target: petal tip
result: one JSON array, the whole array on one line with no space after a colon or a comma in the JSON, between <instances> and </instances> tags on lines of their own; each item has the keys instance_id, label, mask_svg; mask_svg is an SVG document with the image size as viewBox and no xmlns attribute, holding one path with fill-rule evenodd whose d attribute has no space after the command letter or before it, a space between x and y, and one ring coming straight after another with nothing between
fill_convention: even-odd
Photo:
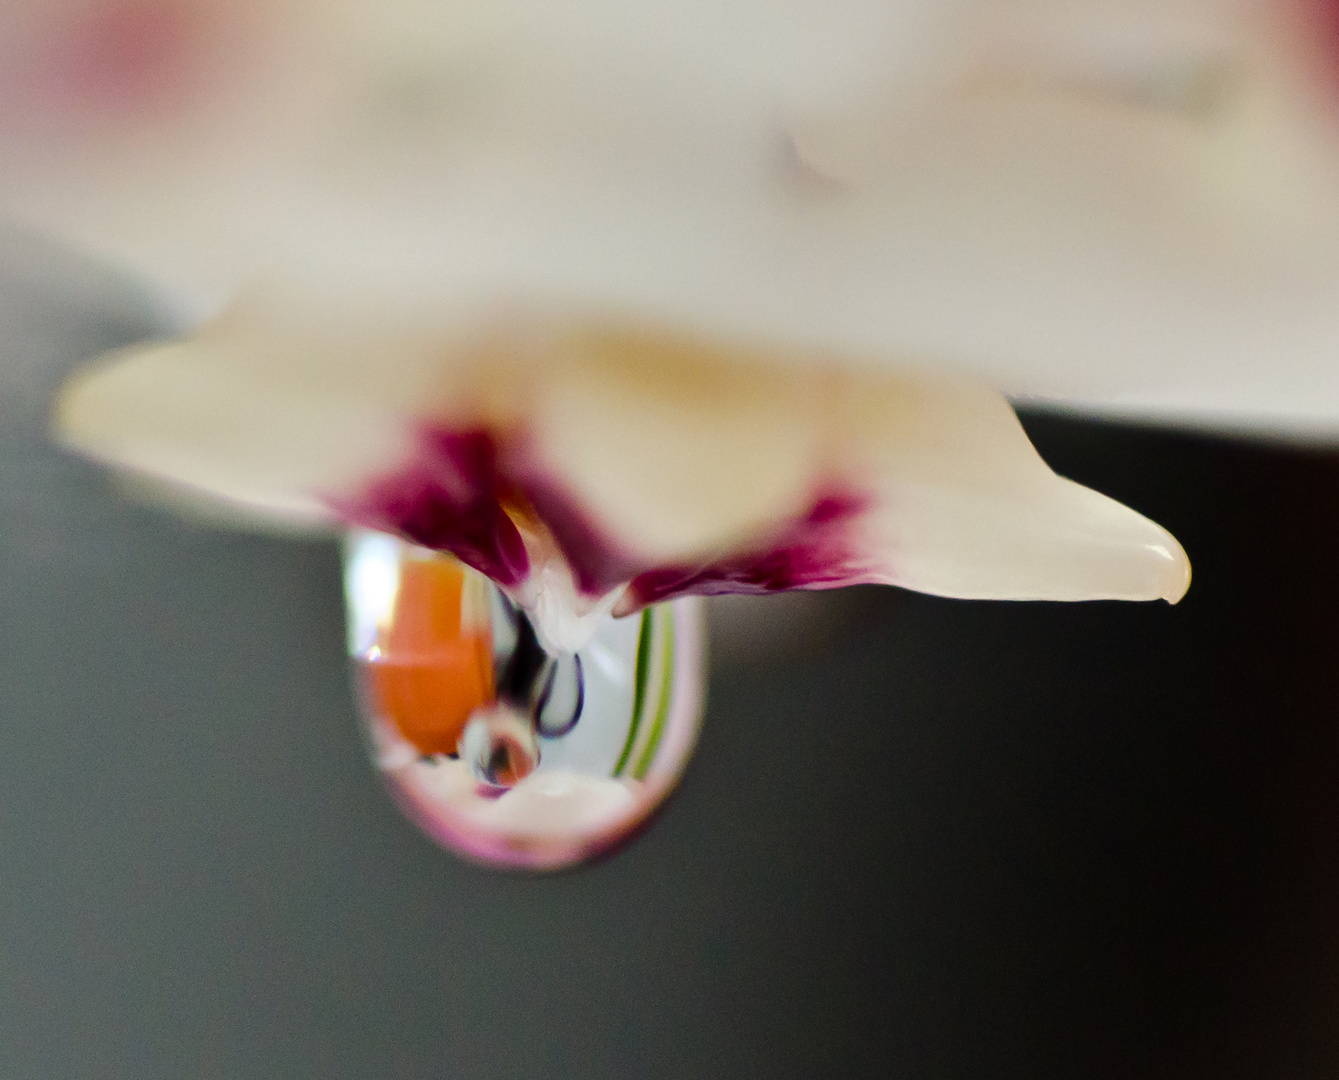
<instances>
[{"instance_id":1,"label":"petal tip","mask_svg":"<svg viewBox=\"0 0 1339 1080\"><path fill-rule=\"evenodd\" d=\"M89 456L98 456L103 440L99 418L99 384L105 372L102 364L77 372L68 378L58 390L52 405L48 433L52 441L69 450Z\"/></svg>"},{"instance_id":2,"label":"petal tip","mask_svg":"<svg viewBox=\"0 0 1339 1080\"><path fill-rule=\"evenodd\" d=\"M1156 548L1160 556L1166 559L1169 564L1163 575L1163 588L1160 594L1161 598L1171 605L1177 605L1188 591L1192 578L1192 569L1190 561L1182 546L1168 534L1168 545Z\"/></svg>"}]
</instances>

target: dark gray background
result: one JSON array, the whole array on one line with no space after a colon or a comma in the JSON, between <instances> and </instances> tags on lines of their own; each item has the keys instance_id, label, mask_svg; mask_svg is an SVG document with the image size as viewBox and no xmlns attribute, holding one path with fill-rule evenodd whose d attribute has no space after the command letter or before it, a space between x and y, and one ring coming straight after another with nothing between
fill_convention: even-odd
<instances>
[{"instance_id":1,"label":"dark gray background","mask_svg":"<svg viewBox=\"0 0 1339 1080\"><path fill-rule=\"evenodd\" d=\"M540 879L485 871L444 855L397 814L362 755L343 656L338 557L334 547L215 532L121 500L101 472L49 449L42 436L51 389L80 356L153 330L140 297L9 234L0 277L0 1057L2 1078L497 1077L1319 1078L1339 1073L1339 458L1035 417L1027 425L1052 464L1166 523L1188 547L1197 578L1183 605L982 605L866 589L840 604L838 624L715 671L703 743L679 793L638 843L596 866Z\"/></svg>"}]
</instances>

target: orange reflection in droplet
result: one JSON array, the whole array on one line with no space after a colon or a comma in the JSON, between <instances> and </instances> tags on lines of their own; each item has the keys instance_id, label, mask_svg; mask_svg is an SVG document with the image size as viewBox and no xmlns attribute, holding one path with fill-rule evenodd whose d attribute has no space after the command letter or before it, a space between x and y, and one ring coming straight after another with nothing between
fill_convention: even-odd
<instances>
[{"instance_id":1,"label":"orange reflection in droplet","mask_svg":"<svg viewBox=\"0 0 1339 1080\"><path fill-rule=\"evenodd\" d=\"M394 725L406 740L425 754L455 753L462 732L472 712L493 700L495 694L491 637L486 596L474 597L463 566L444 559L404 561L391 623L383 632L367 666L374 706L382 717Z\"/></svg>"}]
</instances>

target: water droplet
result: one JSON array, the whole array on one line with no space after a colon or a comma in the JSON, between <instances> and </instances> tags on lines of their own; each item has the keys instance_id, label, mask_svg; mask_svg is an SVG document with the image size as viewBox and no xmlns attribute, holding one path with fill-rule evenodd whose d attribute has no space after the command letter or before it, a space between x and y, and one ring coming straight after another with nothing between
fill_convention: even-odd
<instances>
[{"instance_id":1,"label":"water droplet","mask_svg":"<svg viewBox=\"0 0 1339 1080\"><path fill-rule=\"evenodd\" d=\"M703 640L700 602L692 597L650 607L631 617L603 620L590 642L575 654L553 656L543 650L527 617L489 580L446 554L421 548L383 534L359 531L350 536L344 557L349 647L357 671L362 710L374 762L407 813L438 842L475 860L506 866L551 869L575 863L620 844L660 805L677 781L696 741L703 703Z\"/></svg>"}]
</instances>

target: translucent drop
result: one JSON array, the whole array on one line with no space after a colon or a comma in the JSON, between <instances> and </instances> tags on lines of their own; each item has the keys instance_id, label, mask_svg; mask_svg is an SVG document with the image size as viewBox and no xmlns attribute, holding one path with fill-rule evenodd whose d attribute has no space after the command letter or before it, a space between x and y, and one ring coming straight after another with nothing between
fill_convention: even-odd
<instances>
[{"instance_id":1,"label":"translucent drop","mask_svg":"<svg viewBox=\"0 0 1339 1080\"><path fill-rule=\"evenodd\" d=\"M570 865L613 847L632 834L673 789L694 747L702 715L704 642L700 601L690 597L646 608L635 616L603 620L588 643L575 654L551 655L542 648L526 615L490 580L451 557L376 532L356 532L347 540L345 570L349 643L372 758L405 811L434 839L464 856L496 865L547 869Z\"/></svg>"}]
</instances>

